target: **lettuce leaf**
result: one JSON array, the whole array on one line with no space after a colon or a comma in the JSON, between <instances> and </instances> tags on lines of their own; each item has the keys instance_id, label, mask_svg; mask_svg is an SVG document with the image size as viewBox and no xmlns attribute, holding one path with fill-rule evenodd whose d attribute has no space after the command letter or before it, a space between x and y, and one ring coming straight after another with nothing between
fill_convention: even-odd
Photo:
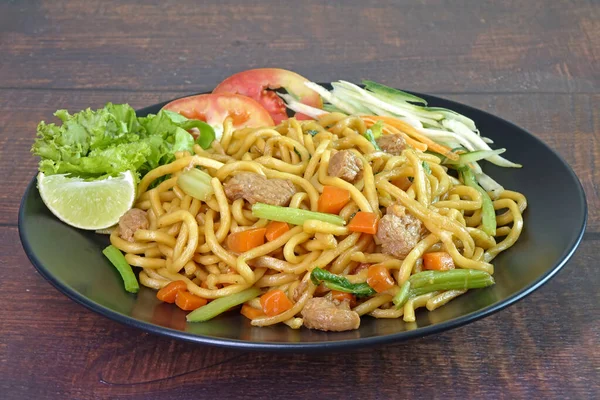
<instances>
[{"instance_id":1,"label":"lettuce leaf","mask_svg":"<svg viewBox=\"0 0 600 400\"><path fill-rule=\"evenodd\" d=\"M194 129L199 133L197 143L204 148L209 147L215 137L213 128L202 121L192 120L173 112L162 110L157 114L138 118L133 108L126 104L116 104L108 103L104 108L96 110L87 109L72 115L65 110L59 110L54 114L63 124L40 122L37 128L37 137L31 149L32 153L41 157L39 170L47 174L67 173L90 178L117 174L129 170L136 171L141 177L150 170L173 160L175 151L192 151L195 143L194 137L188 131Z\"/></svg>"}]
</instances>

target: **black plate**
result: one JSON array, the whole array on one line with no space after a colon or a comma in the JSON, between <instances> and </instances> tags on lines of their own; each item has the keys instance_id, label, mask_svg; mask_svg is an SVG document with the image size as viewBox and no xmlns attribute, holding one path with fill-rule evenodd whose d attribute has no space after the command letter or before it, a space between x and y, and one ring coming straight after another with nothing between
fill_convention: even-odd
<instances>
[{"instance_id":1,"label":"black plate","mask_svg":"<svg viewBox=\"0 0 600 400\"><path fill-rule=\"evenodd\" d=\"M248 320L237 313L228 313L208 322L191 324L185 323L185 313L173 305L160 303L152 290L143 287L137 295L125 293L119 274L102 255L101 249L108 244L107 237L67 226L52 215L42 202L33 178L24 195L19 212L19 232L26 254L40 273L59 290L75 301L106 317L150 332L193 342L235 348L270 350L292 350L337 349L395 342L439 332L460 326L496 312L533 292L558 272L572 256L584 233L587 215L585 195L579 180L565 161L544 143L526 131L509 122L480 110L441 98L415 93L427 100L430 105L449 108L472 118L484 135L494 139L496 148L507 147L507 157L525 166L521 169L502 169L486 163L484 170L507 188L525 193L530 204L524 215L525 227L518 242L494 260L496 286L471 291L433 312L418 310L416 323L364 317L359 330L339 333L328 333L305 329L293 330L283 325L265 328L251 327ZM139 115L158 112L165 102L139 110Z\"/></svg>"}]
</instances>

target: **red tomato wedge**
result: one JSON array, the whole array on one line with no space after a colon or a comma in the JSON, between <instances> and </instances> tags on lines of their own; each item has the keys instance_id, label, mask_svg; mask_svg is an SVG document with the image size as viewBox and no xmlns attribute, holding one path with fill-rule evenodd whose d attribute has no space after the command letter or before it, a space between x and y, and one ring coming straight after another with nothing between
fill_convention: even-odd
<instances>
[{"instance_id":1,"label":"red tomato wedge","mask_svg":"<svg viewBox=\"0 0 600 400\"><path fill-rule=\"evenodd\" d=\"M320 95L304 85L309 80L294 72L282 69L272 68L262 68L244 71L233 75L223 81L214 89L213 93L236 93L248 96L259 102L269 113L277 125L288 118L284 101L272 90L283 88L289 93L298 98L301 103L317 108L322 108L323 104ZM296 114L296 118L301 119L312 119L302 114Z\"/></svg>"},{"instance_id":2,"label":"red tomato wedge","mask_svg":"<svg viewBox=\"0 0 600 400\"><path fill-rule=\"evenodd\" d=\"M206 122L211 125L222 125L227 117L231 117L235 128L273 126L273 121L268 112L257 102L249 97L236 94L202 94L183 98L175 100L167 104L162 108L171 111L176 112L190 119L198 119Z\"/></svg>"}]
</instances>

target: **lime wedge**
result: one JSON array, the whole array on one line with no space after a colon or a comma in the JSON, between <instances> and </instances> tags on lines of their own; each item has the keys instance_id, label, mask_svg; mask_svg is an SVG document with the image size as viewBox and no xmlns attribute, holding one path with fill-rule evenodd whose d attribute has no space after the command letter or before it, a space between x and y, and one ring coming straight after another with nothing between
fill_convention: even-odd
<instances>
[{"instance_id":1,"label":"lime wedge","mask_svg":"<svg viewBox=\"0 0 600 400\"><path fill-rule=\"evenodd\" d=\"M127 212L134 204L136 193L136 185L134 176L130 170L118 176L94 181L89 181L60 174L47 176L39 172L37 179L38 187L42 200L54 215L67 224L82 229L92 230L108 228L116 224L121 216Z\"/></svg>"}]
</instances>

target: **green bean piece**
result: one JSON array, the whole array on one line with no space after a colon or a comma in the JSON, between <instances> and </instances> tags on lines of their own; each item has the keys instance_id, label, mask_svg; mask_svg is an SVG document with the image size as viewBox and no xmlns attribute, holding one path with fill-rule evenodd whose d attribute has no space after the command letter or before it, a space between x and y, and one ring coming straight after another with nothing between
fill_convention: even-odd
<instances>
[{"instance_id":1,"label":"green bean piece","mask_svg":"<svg viewBox=\"0 0 600 400\"><path fill-rule=\"evenodd\" d=\"M109 260L117 270L121 276L124 283L125 289L128 292L133 293L137 293L139 290L139 284L131 266L129 265L124 256L119 249L112 245L108 245L102 252Z\"/></svg>"},{"instance_id":2,"label":"green bean piece","mask_svg":"<svg viewBox=\"0 0 600 400\"><path fill-rule=\"evenodd\" d=\"M410 294L410 290L411 284L409 280L407 280L407 281L403 283L398 292L393 298L392 300L397 309L400 309L406 302L409 298Z\"/></svg>"},{"instance_id":3,"label":"green bean piece","mask_svg":"<svg viewBox=\"0 0 600 400\"><path fill-rule=\"evenodd\" d=\"M463 182L467 186L475 188L482 195L482 230L490 236L494 236L496 233L496 215L492 200L488 194L476 181L471 169L467 166L460 166L458 169L462 177Z\"/></svg>"},{"instance_id":4,"label":"green bean piece","mask_svg":"<svg viewBox=\"0 0 600 400\"><path fill-rule=\"evenodd\" d=\"M276 221L286 222L295 225L303 225L306 220L317 220L340 226L345 226L345 220L337 215L300 209L270 205L262 203L255 203L252 207L252 214L256 217Z\"/></svg>"},{"instance_id":5,"label":"green bean piece","mask_svg":"<svg viewBox=\"0 0 600 400\"><path fill-rule=\"evenodd\" d=\"M487 287L495 283L493 278L488 272L472 269L457 269L446 271L426 271L415 274L409 278L411 284L410 293L410 297L412 297L435 291L446 290L462 290Z\"/></svg>"},{"instance_id":6,"label":"green bean piece","mask_svg":"<svg viewBox=\"0 0 600 400\"><path fill-rule=\"evenodd\" d=\"M365 297L373 295L376 293L374 289L365 282L361 283L352 283L343 277L317 267L312 270L310 278L315 285L318 285L322 282L330 289L354 294L359 297Z\"/></svg>"},{"instance_id":7,"label":"green bean piece","mask_svg":"<svg viewBox=\"0 0 600 400\"><path fill-rule=\"evenodd\" d=\"M198 308L187 315L186 318L188 322L202 322L207 321L226 311L235 306L239 305L259 296L261 293L260 289L253 287L243 291L220 298L214 300L204 306Z\"/></svg>"}]
</instances>

